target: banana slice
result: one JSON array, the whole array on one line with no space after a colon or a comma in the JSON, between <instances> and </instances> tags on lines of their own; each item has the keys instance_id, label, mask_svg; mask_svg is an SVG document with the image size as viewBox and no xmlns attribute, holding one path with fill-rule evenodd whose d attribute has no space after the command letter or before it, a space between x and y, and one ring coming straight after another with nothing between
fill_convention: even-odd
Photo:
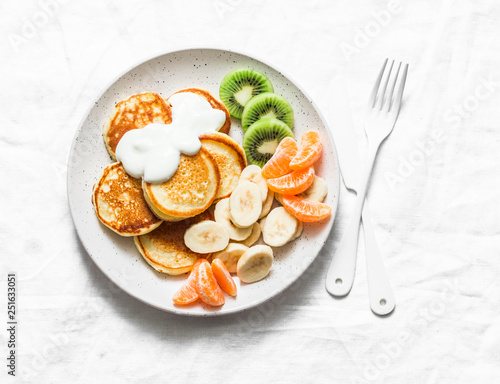
<instances>
[{"instance_id":1,"label":"banana slice","mask_svg":"<svg viewBox=\"0 0 500 384\"><path fill-rule=\"evenodd\" d=\"M187 247L194 252L203 254L206 253L210 253L220 251L227 247L229 240L229 235L226 229L220 224L214 221L207 220L198 223L188 228L184 235L184 241Z\"/></svg>"},{"instance_id":2,"label":"banana slice","mask_svg":"<svg viewBox=\"0 0 500 384\"><path fill-rule=\"evenodd\" d=\"M261 231L262 233L265 225L265 222L267 218L267 215L266 217L262 218L259 223L260 225Z\"/></svg>"},{"instance_id":3,"label":"banana slice","mask_svg":"<svg viewBox=\"0 0 500 384\"><path fill-rule=\"evenodd\" d=\"M221 200L216 204L214 213L215 221L223 226L228 232L230 239L237 241L241 241L247 239L251 235L252 231L252 227L246 228L239 228L234 225L231 220L230 216L229 201L229 197Z\"/></svg>"},{"instance_id":4,"label":"banana slice","mask_svg":"<svg viewBox=\"0 0 500 384\"><path fill-rule=\"evenodd\" d=\"M261 191L255 183L248 181L244 181L239 184L236 187L233 191L229 199L230 217L233 223L238 227L244 228L251 227L258 219L261 213L262 209Z\"/></svg>"},{"instance_id":5,"label":"banana slice","mask_svg":"<svg viewBox=\"0 0 500 384\"><path fill-rule=\"evenodd\" d=\"M273 261L273 251L269 246L263 245L257 245L248 249L240 258L237 265L237 274L241 281L248 283L256 282L267 276L271 268Z\"/></svg>"},{"instance_id":6,"label":"banana slice","mask_svg":"<svg viewBox=\"0 0 500 384\"><path fill-rule=\"evenodd\" d=\"M260 167L256 165L250 165L243 169L239 179L239 183L246 181L249 181L256 184L259 188L261 192L262 202L264 202L268 195L268 188L266 179L262 175L262 171Z\"/></svg>"},{"instance_id":7,"label":"banana slice","mask_svg":"<svg viewBox=\"0 0 500 384\"><path fill-rule=\"evenodd\" d=\"M260 237L261 233L261 228L260 224L258 222L254 223L252 227L252 231L249 237L241 242L241 244L243 244L248 247L252 246Z\"/></svg>"},{"instance_id":8,"label":"banana slice","mask_svg":"<svg viewBox=\"0 0 500 384\"><path fill-rule=\"evenodd\" d=\"M282 200L282 194L276 193L275 192L275 196L274 196L277 201L282 205L283 205Z\"/></svg>"},{"instance_id":9,"label":"banana slice","mask_svg":"<svg viewBox=\"0 0 500 384\"><path fill-rule=\"evenodd\" d=\"M275 195L274 191L270 190L268 190L267 198L266 199L262 207L262 211L259 217L259 219L264 217L270 212L272 205L274 201L274 195Z\"/></svg>"},{"instance_id":10,"label":"banana slice","mask_svg":"<svg viewBox=\"0 0 500 384\"><path fill-rule=\"evenodd\" d=\"M236 273L237 269L237 265L238 261L243 254L249 249L247 246L240 243L231 243L223 250L218 252L213 255L212 259L220 259L224 264L230 273Z\"/></svg>"},{"instance_id":11,"label":"banana slice","mask_svg":"<svg viewBox=\"0 0 500 384\"><path fill-rule=\"evenodd\" d=\"M266 224L266 222L267 216L263 218L262 218L259 223L260 228L260 232L263 233L264 233L264 227Z\"/></svg>"},{"instance_id":12,"label":"banana slice","mask_svg":"<svg viewBox=\"0 0 500 384\"><path fill-rule=\"evenodd\" d=\"M292 241L300 237L303 231L303 223L300 221L298 221L298 224L297 229L294 235L290 241Z\"/></svg>"},{"instance_id":13,"label":"banana slice","mask_svg":"<svg viewBox=\"0 0 500 384\"><path fill-rule=\"evenodd\" d=\"M323 202L328 192L328 187L326 182L322 177L315 176L314 180L310 187L305 191L297 196L310 200L319 202Z\"/></svg>"},{"instance_id":14,"label":"banana slice","mask_svg":"<svg viewBox=\"0 0 500 384\"><path fill-rule=\"evenodd\" d=\"M292 240L297 230L298 224L298 220L292 215L286 211L284 207L278 207L273 209L266 218L265 224L263 228L263 239L265 243L271 246L277 247L285 245L288 242Z\"/></svg>"}]
</instances>

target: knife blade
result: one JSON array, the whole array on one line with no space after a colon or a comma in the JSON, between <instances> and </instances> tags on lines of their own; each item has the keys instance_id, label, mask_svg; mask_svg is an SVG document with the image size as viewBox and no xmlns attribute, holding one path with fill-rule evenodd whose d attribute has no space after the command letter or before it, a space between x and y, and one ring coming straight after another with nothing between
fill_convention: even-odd
<instances>
[{"instance_id":1,"label":"knife blade","mask_svg":"<svg viewBox=\"0 0 500 384\"><path fill-rule=\"evenodd\" d=\"M329 105L331 128L336 145L342 177L346 188L356 192L359 174L361 170L361 165L352 116L348 90L346 81L341 76L332 80L329 91L330 99ZM371 310L378 315L386 315L392 312L395 307L395 300L374 233L367 200L365 200L362 216L364 233L369 301Z\"/></svg>"},{"instance_id":2,"label":"knife blade","mask_svg":"<svg viewBox=\"0 0 500 384\"><path fill-rule=\"evenodd\" d=\"M351 190L356 191L358 177L361 170L361 166L352 117L351 107L349 101L348 91L346 82L343 77L337 77L332 80L329 90L330 99L329 101L330 121L336 122L329 125L337 145L336 147L339 159L342 178L346 187Z\"/></svg>"}]
</instances>

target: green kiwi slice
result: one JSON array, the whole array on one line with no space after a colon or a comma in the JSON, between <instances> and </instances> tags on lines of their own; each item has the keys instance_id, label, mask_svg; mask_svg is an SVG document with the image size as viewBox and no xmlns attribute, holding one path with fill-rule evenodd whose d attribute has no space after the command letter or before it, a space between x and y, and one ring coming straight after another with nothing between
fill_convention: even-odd
<instances>
[{"instance_id":1,"label":"green kiwi slice","mask_svg":"<svg viewBox=\"0 0 500 384\"><path fill-rule=\"evenodd\" d=\"M244 134L242 145L245 151L247 162L258 165L262 168L275 152L278 145L285 137L294 137L291 129L286 124L279 120L269 118L265 118L256 122L249 127Z\"/></svg>"},{"instance_id":2,"label":"green kiwi slice","mask_svg":"<svg viewBox=\"0 0 500 384\"><path fill-rule=\"evenodd\" d=\"M241 121L243 130L245 131L254 123L260 119L267 118L274 118L282 121L290 128L292 128L294 119L293 110L289 102L282 96L272 93L263 93L254 97L246 104L242 114Z\"/></svg>"},{"instance_id":3,"label":"green kiwi slice","mask_svg":"<svg viewBox=\"0 0 500 384\"><path fill-rule=\"evenodd\" d=\"M245 105L252 98L264 92L273 92L273 86L267 77L263 74L255 70L244 68L243 68L230 71L223 79L220 86L219 93L220 98L228 110L231 116L240 119Z\"/></svg>"}]
</instances>

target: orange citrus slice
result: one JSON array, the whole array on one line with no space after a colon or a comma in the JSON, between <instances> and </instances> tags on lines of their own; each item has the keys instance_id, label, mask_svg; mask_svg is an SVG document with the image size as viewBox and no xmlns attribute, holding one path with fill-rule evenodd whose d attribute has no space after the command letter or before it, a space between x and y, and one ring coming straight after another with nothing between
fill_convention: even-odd
<instances>
[{"instance_id":1,"label":"orange citrus slice","mask_svg":"<svg viewBox=\"0 0 500 384\"><path fill-rule=\"evenodd\" d=\"M289 166L290 162L295 156L297 153L298 148L296 143L294 139L290 137L285 137L279 144L274 154L271 158L265 165L262 169L262 175L266 178L275 178L283 176L293 171Z\"/></svg>"},{"instance_id":2,"label":"orange citrus slice","mask_svg":"<svg viewBox=\"0 0 500 384\"><path fill-rule=\"evenodd\" d=\"M196 289L196 276L197 270L202 260L203 259L199 259L195 263L187 280L183 286L178 290L174 293L173 298L174 303L180 305L186 305L195 302L199 297L198 293Z\"/></svg>"},{"instance_id":3,"label":"orange citrus slice","mask_svg":"<svg viewBox=\"0 0 500 384\"><path fill-rule=\"evenodd\" d=\"M225 303L225 299L222 290L218 284L212 271L210 264L206 259L201 259L203 260L200 264L197 271L196 282L196 289L201 300L205 303L212 306L220 306Z\"/></svg>"},{"instance_id":4,"label":"orange citrus slice","mask_svg":"<svg viewBox=\"0 0 500 384\"><path fill-rule=\"evenodd\" d=\"M224 292L225 292L232 296L236 296L237 290L236 285L229 272L224 264L222 260L217 258L212 261L211 265L212 271L214 275L217 282Z\"/></svg>"},{"instance_id":5,"label":"orange citrus slice","mask_svg":"<svg viewBox=\"0 0 500 384\"><path fill-rule=\"evenodd\" d=\"M332 212L332 208L326 204L310 200L303 199L299 197L295 196L288 195L284 195L282 198L282 203L285 209L299 220L303 222L312 222L319 221L329 216Z\"/></svg>"},{"instance_id":6,"label":"orange citrus slice","mask_svg":"<svg viewBox=\"0 0 500 384\"><path fill-rule=\"evenodd\" d=\"M270 179L267 180L268 187L275 192L286 195L294 195L298 194L307 190L314 180L315 174L313 166L309 168L297 171L291 173L278 178Z\"/></svg>"},{"instance_id":7,"label":"orange citrus slice","mask_svg":"<svg viewBox=\"0 0 500 384\"><path fill-rule=\"evenodd\" d=\"M323 146L321 139L318 133L313 131L308 131L301 136L301 142L296 155L290 162L289 167L293 170L300 170L308 167L315 163L321 156L322 152Z\"/></svg>"}]
</instances>

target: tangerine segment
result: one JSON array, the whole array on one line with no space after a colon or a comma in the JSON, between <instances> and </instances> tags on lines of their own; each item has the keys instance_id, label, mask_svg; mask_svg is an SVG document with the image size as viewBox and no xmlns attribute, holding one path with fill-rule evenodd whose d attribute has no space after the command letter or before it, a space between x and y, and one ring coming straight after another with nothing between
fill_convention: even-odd
<instances>
[{"instance_id":1,"label":"tangerine segment","mask_svg":"<svg viewBox=\"0 0 500 384\"><path fill-rule=\"evenodd\" d=\"M223 292L216 280L213 273L209 262L205 258L199 265L197 272L196 281L196 289L201 300L205 303L212 306L222 306L225 302Z\"/></svg>"},{"instance_id":2,"label":"tangerine segment","mask_svg":"<svg viewBox=\"0 0 500 384\"><path fill-rule=\"evenodd\" d=\"M274 154L271 158L265 165L262 169L262 175L267 178L274 178L281 177L293 171L289 166L290 162L295 156L298 150L297 144L293 138L289 137L285 137L279 144Z\"/></svg>"},{"instance_id":3,"label":"tangerine segment","mask_svg":"<svg viewBox=\"0 0 500 384\"><path fill-rule=\"evenodd\" d=\"M275 192L286 195L295 195L303 192L308 189L311 184L313 183L315 175L314 169L312 166L302 170L296 171L281 177L267 180L268 187Z\"/></svg>"},{"instance_id":4,"label":"tangerine segment","mask_svg":"<svg viewBox=\"0 0 500 384\"><path fill-rule=\"evenodd\" d=\"M199 297L196 287L197 271L200 264L203 259L199 259L195 263L187 280L174 294L172 298L175 304L182 305L186 305L195 302Z\"/></svg>"},{"instance_id":5,"label":"tangerine segment","mask_svg":"<svg viewBox=\"0 0 500 384\"><path fill-rule=\"evenodd\" d=\"M300 146L297 153L288 166L293 170L298 170L306 168L310 166L316 162L320 157L322 153L323 145L320 137L318 133L313 131L307 131L302 135L301 140Z\"/></svg>"},{"instance_id":6,"label":"tangerine segment","mask_svg":"<svg viewBox=\"0 0 500 384\"><path fill-rule=\"evenodd\" d=\"M282 203L285 209L299 220L303 222L312 222L319 221L329 216L332 212L332 208L326 204L310 200L300 198L296 196L284 195L282 198Z\"/></svg>"},{"instance_id":7,"label":"tangerine segment","mask_svg":"<svg viewBox=\"0 0 500 384\"><path fill-rule=\"evenodd\" d=\"M232 296L236 296L237 290L236 285L229 272L224 264L222 260L217 258L212 261L211 265L212 271L214 275L217 282L224 292L225 292Z\"/></svg>"}]
</instances>

